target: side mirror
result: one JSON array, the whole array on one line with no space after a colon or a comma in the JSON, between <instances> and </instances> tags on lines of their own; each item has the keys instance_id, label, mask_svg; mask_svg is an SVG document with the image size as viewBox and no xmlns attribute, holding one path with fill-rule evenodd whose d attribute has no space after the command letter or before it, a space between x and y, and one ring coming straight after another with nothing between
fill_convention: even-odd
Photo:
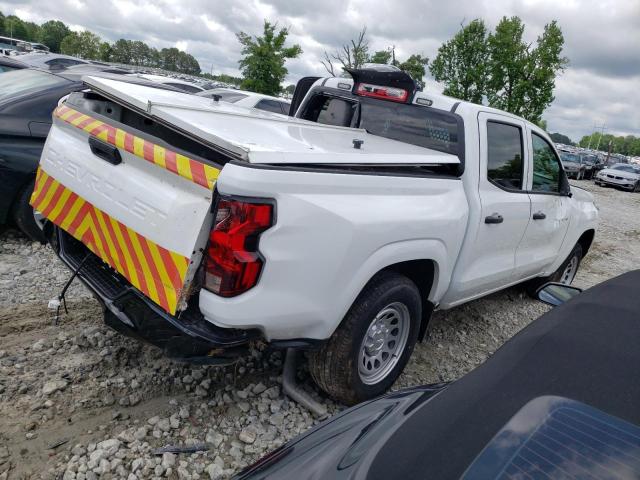
<instances>
[{"instance_id":1,"label":"side mirror","mask_svg":"<svg viewBox=\"0 0 640 480\"><path fill-rule=\"evenodd\" d=\"M551 282L542 286L537 292L537 298L544 303L554 306L560 305L568 301L582 292L582 289L559 283Z\"/></svg>"}]
</instances>

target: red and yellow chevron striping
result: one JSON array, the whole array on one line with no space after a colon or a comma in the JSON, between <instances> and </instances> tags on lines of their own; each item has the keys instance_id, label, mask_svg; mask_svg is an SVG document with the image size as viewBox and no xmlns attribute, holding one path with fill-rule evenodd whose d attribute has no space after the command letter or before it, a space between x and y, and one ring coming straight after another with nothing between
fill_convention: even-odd
<instances>
[{"instance_id":1,"label":"red and yellow chevron striping","mask_svg":"<svg viewBox=\"0 0 640 480\"><path fill-rule=\"evenodd\" d=\"M216 180L219 176L220 170L156 144L68 107L63 104L54 110L53 116L106 142L128 152L190 181L212 190Z\"/></svg>"},{"instance_id":2,"label":"red and yellow chevron striping","mask_svg":"<svg viewBox=\"0 0 640 480\"><path fill-rule=\"evenodd\" d=\"M89 249L122 275L154 302L171 314L175 313L190 259L166 249L139 234L86 201L39 168L37 174L34 191L30 201L31 205L48 219L86 245Z\"/></svg>"}]
</instances>

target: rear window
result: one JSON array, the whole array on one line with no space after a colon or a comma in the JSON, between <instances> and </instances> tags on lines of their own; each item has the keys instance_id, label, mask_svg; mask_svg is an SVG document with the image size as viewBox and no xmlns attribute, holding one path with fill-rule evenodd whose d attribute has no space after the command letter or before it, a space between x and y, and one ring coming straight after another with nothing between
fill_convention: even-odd
<instances>
[{"instance_id":1,"label":"rear window","mask_svg":"<svg viewBox=\"0 0 640 480\"><path fill-rule=\"evenodd\" d=\"M397 104L387 101L361 101L360 126L372 134L431 149L455 155L459 155L459 144L462 133L457 117L450 113L413 105Z\"/></svg>"},{"instance_id":2,"label":"rear window","mask_svg":"<svg viewBox=\"0 0 640 480\"><path fill-rule=\"evenodd\" d=\"M68 80L42 71L27 69L21 69L3 73L0 76L0 101L19 96L24 94L70 83Z\"/></svg>"}]
</instances>

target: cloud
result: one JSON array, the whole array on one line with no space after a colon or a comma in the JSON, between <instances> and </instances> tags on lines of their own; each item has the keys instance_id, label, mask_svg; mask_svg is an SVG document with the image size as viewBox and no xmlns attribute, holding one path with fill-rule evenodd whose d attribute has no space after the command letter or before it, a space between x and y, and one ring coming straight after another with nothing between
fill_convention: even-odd
<instances>
[{"instance_id":1,"label":"cloud","mask_svg":"<svg viewBox=\"0 0 640 480\"><path fill-rule=\"evenodd\" d=\"M606 123L612 133L640 135L640 100L637 91L640 86L640 65L638 50L640 43L640 0L459 0L455 2L436 0L323 0L319 2L304 0L136 0L59 0L55 2L38 2L34 0L0 0L0 10L7 14L14 13L38 23L51 19L59 19L77 29L89 29L110 41L125 38L144 41L158 48L176 46L184 48L198 59L203 70L237 75L240 47L235 36L240 30L255 35L261 32L262 22L266 18L290 29L289 41L302 45L304 53L300 58L286 62L289 73L286 82L294 82L302 76L325 74L320 61L325 50L333 51L354 37L366 24L371 50L378 50L394 45L400 59L416 52L434 58L439 46L459 29L461 24L481 17L492 29L503 16L519 15L525 23L527 40L533 42L542 32L545 24L557 18L565 37L564 53L570 60L570 67L556 81L555 102L544 114L551 131L559 131L577 139L590 132L594 123ZM442 88L429 80L428 88L438 91Z\"/></svg>"}]
</instances>

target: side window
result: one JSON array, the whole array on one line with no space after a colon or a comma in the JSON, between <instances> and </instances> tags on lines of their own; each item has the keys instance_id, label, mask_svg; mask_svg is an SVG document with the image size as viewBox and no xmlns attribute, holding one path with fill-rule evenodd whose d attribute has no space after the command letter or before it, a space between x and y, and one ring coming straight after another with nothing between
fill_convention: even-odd
<instances>
[{"instance_id":1,"label":"side window","mask_svg":"<svg viewBox=\"0 0 640 480\"><path fill-rule=\"evenodd\" d=\"M288 115L289 113L290 108L290 104L282 102L280 102L280 106L281 110L284 115Z\"/></svg>"},{"instance_id":2,"label":"side window","mask_svg":"<svg viewBox=\"0 0 640 480\"><path fill-rule=\"evenodd\" d=\"M282 114L282 110L280 106L280 102L275 101L273 100L263 99L256 104L255 108L271 112L276 113Z\"/></svg>"},{"instance_id":3,"label":"side window","mask_svg":"<svg viewBox=\"0 0 640 480\"><path fill-rule=\"evenodd\" d=\"M532 132L533 162L533 178L532 191L537 192L545 192L560 193L561 168L560 163L553 150L546 140Z\"/></svg>"},{"instance_id":4,"label":"side window","mask_svg":"<svg viewBox=\"0 0 640 480\"><path fill-rule=\"evenodd\" d=\"M487 161L488 167L487 176L490 181L500 187L509 190L522 190L523 184L523 151L522 130L516 126L497 122L487 121L487 130L488 157Z\"/></svg>"}]
</instances>

